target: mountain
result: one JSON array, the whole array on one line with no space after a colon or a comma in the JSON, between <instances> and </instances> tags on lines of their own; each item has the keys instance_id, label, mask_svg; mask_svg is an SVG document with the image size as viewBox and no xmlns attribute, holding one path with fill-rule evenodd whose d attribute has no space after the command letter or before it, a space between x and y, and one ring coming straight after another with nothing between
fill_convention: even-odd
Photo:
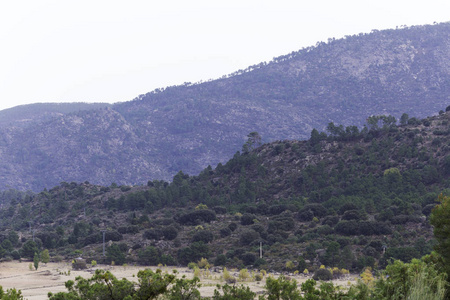
<instances>
[{"instance_id":1,"label":"mountain","mask_svg":"<svg viewBox=\"0 0 450 300\"><path fill-rule=\"evenodd\" d=\"M391 259L409 260L429 253L435 243L428 218L440 194L449 195L450 171L450 106L446 112L422 120L404 117L400 126L394 124L387 118L372 116L366 128L360 131L354 126L343 127L332 124L328 126L329 134L313 131L311 138L305 141L291 140L277 141L257 147L257 140L250 139L247 152L235 154L231 160L214 168L206 167L197 177L178 172L170 183L160 180L149 181L146 185L131 186L112 184L108 186L100 186L89 183L63 182L52 188L33 195L19 195L0 209L0 256L32 258L35 252L47 248L55 259L72 259L81 255L89 261L124 263L182 265L205 258L217 265L238 268L253 266L279 270L286 269L289 260L298 271L317 269L321 264L359 272L366 267L383 267ZM106 257L103 257L103 230L108 244ZM263 259L258 259L261 242L264 255Z\"/></svg>"},{"instance_id":2,"label":"mountain","mask_svg":"<svg viewBox=\"0 0 450 300\"><path fill-rule=\"evenodd\" d=\"M264 142L279 140L309 138L313 127L323 131L329 122L361 126L369 115L392 115L398 118L403 113L420 118L432 115L448 105L450 85L450 23L416 26L394 30L373 31L369 34L360 34L322 43L279 57L268 63L262 63L212 81L158 89L128 102L114 104L109 108L63 114L31 122L26 126L9 125L0 127L0 190L10 187L38 191L45 187L50 187L62 181L87 181L98 184L133 184L155 179L169 179L180 170L189 174L198 174L204 167L225 161L241 148L249 132L258 132Z\"/></svg>"},{"instance_id":3,"label":"mountain","mask_svg":"<svg viewBox=\"0 0 450 300\"><path fill-rule=\"evenodd\" d=\"M111 105L104 103L34 103L36 104L22 105L7 109L0 110L0 127L13 126L25 126L31 123L46 121L59 116L70 113L80 111L109 107Z\"/></svg>"}]
</instances>

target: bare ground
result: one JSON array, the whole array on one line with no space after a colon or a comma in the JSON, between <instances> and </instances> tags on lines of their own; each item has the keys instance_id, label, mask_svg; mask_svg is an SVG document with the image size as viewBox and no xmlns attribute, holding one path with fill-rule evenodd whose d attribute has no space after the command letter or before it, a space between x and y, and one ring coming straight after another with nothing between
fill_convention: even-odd
<instances>
[{"instance_id":1,"label":"bare ground","mask_svg":"<svg viewBox=\"0 0 450 300\"><path fill-rule=\"evenodd\" d=\"M66 291L64 283L70 279L74 280L76 276L81 276L85 278L90 278L95 271L95 268L79 271L74 271L69 263L56 263L40 264L38 270L30 270L30 262L21 262L14 261L0 263L0 284L4 289L15 288L21 290L25 298L29 300L42 300L47 299L48 292L57 292ZM112 266L98 265L97 268L111 271L118 279L126 278L131 281L136 281L136 277L132 277L140 270L144 269L144 267L130 266ZM212 272L209 276L200 278L202 286L200 290L202 296L207 297L212 296L217 284L223 285L225 283L221 278L222 273ZM242 283L248 285L255 293L262 293L264 290L264 280L260 282L251 281ZM167 267L162 270L170 272L174 269L178 270L180 276L186 275L187 278L193 278L193 271L186 268L181 268ZM351 276L341 280L335 280L334 283L343 286L355 283L355 276ZM291 275L289 277L296 280L299 285L310 277L302 275ZM237 277L239 272L231 270L231 274ZM150 267L154 270L158 267Z\"/></svg>"}]
</instances>

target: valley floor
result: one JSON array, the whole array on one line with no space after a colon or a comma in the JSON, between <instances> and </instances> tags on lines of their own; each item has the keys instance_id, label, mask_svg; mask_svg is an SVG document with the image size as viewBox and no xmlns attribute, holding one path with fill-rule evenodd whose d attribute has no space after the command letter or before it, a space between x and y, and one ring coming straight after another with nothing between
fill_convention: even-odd
<instances>
[{"instance_id":1,"label":"valley floor","mask_svg":"<svg viewBox=\"0 0 450 300\"><path fill-rule=\"evenodd\" d=\"M15 288L22 291L25 299L32 300L41 300L48 299L47 294L50 292L55 293L63 291L67 291L63 283L69 280L73 280L78 276L85 278L90 278L94 273L96 268L108 270L118 279L126 278L130 281L136 281L137 277L132 277L145 267L140 266L115 266L99 265L94 268L78 271L73 271L70 263L49 263L45 265L41 263L37 271L30 269L30 262L24 262L13 261L0 263L0 284L5 291L10 288ZM222 285L226 283L221 279L222 273L216 272L212 272L207 278L201 278L201 282L202 286L200 290L202 297L212 297L217 284ZM172 272L173 269L177 269L180 276L186 275L187 278L193 278L193 271L186 268L162 267L163 271ZM264 289L265 280L260 282L252 281L242 283L249 286L256 293L262 293ZM345 286L356 283L356 276L350 276L347 278L333 281L334 284ZM296 279L299 285L309 278L302 275L289 275L290 278ZM239 272L236 270L230 270L231 274L237 277ZM150 267L154 270L158 267ZM277 273L273 275L277 278Z\"/></svg>"}]
</instances>

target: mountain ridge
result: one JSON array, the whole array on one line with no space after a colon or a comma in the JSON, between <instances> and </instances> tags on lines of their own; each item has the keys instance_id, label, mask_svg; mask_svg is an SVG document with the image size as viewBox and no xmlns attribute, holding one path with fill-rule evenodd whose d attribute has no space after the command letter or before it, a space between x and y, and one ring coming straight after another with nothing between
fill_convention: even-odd
<instances>
[{"instance_id":1,"label":"mountain ridge","mask_svg":"<svg viewBox=\"0 0 450 300\"><path fill-rule=\"evenodd\" d=\"M367 116L384 114L399 117L403 113L421 118L434 114L449 103L450 77L450 23L443 23L435 25L417 26L395 30L374 31L369 34L361 34L322 43L276 58L271 62L256 65L216 80L161 89L140 96L133 101L114 104L110 108L113 112L100 109L61 115L48 119L48 123L38 122L19 128L13 126L0 128L0 160L1 190L9 187L37 190L54 185L61 181L85 181L107 185L113 182L124 184L141 183L151 179L169 179L180 170L190 174L198 174L204 167L225 161L241 148L249 132L258 131L264 142L283 139L307 139L314 127L323 131L329 122L362 126ZM84 124L91 124L92 128L71 123L76 119ZM69 133L76 138L70 143L64 135ZM112 142L115 133L122 143ZM60 120L68 117L67 125ZM68 148L70 144L70 151L55 151ZM100 142L106 137L110 142ZM39 129L48 132L40 134Z\"/></svg>"}]
</instances>

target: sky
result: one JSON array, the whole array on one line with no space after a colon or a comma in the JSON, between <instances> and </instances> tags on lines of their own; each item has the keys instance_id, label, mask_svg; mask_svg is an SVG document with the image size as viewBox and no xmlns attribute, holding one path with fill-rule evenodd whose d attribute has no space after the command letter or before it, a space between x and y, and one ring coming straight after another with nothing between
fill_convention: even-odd
<instances>
[{"instance_id":1,"label":"sky","mask_svg":"<svg viewBox=\"0 0 450 300\"><path fill-rule=\"evenodd\" d=\"M41 102L117 102L128 101L157 88L217 78L235 71L315 44L319 41L361 33L404 26L430 24L450 21L450 0L407 1L399 0L317 0L313 1L299 0L167 0L163 1L141 0L118 1L114 0L19 0L0 2L0 110L19 105Z\"/></svg>"}]
</instances>

